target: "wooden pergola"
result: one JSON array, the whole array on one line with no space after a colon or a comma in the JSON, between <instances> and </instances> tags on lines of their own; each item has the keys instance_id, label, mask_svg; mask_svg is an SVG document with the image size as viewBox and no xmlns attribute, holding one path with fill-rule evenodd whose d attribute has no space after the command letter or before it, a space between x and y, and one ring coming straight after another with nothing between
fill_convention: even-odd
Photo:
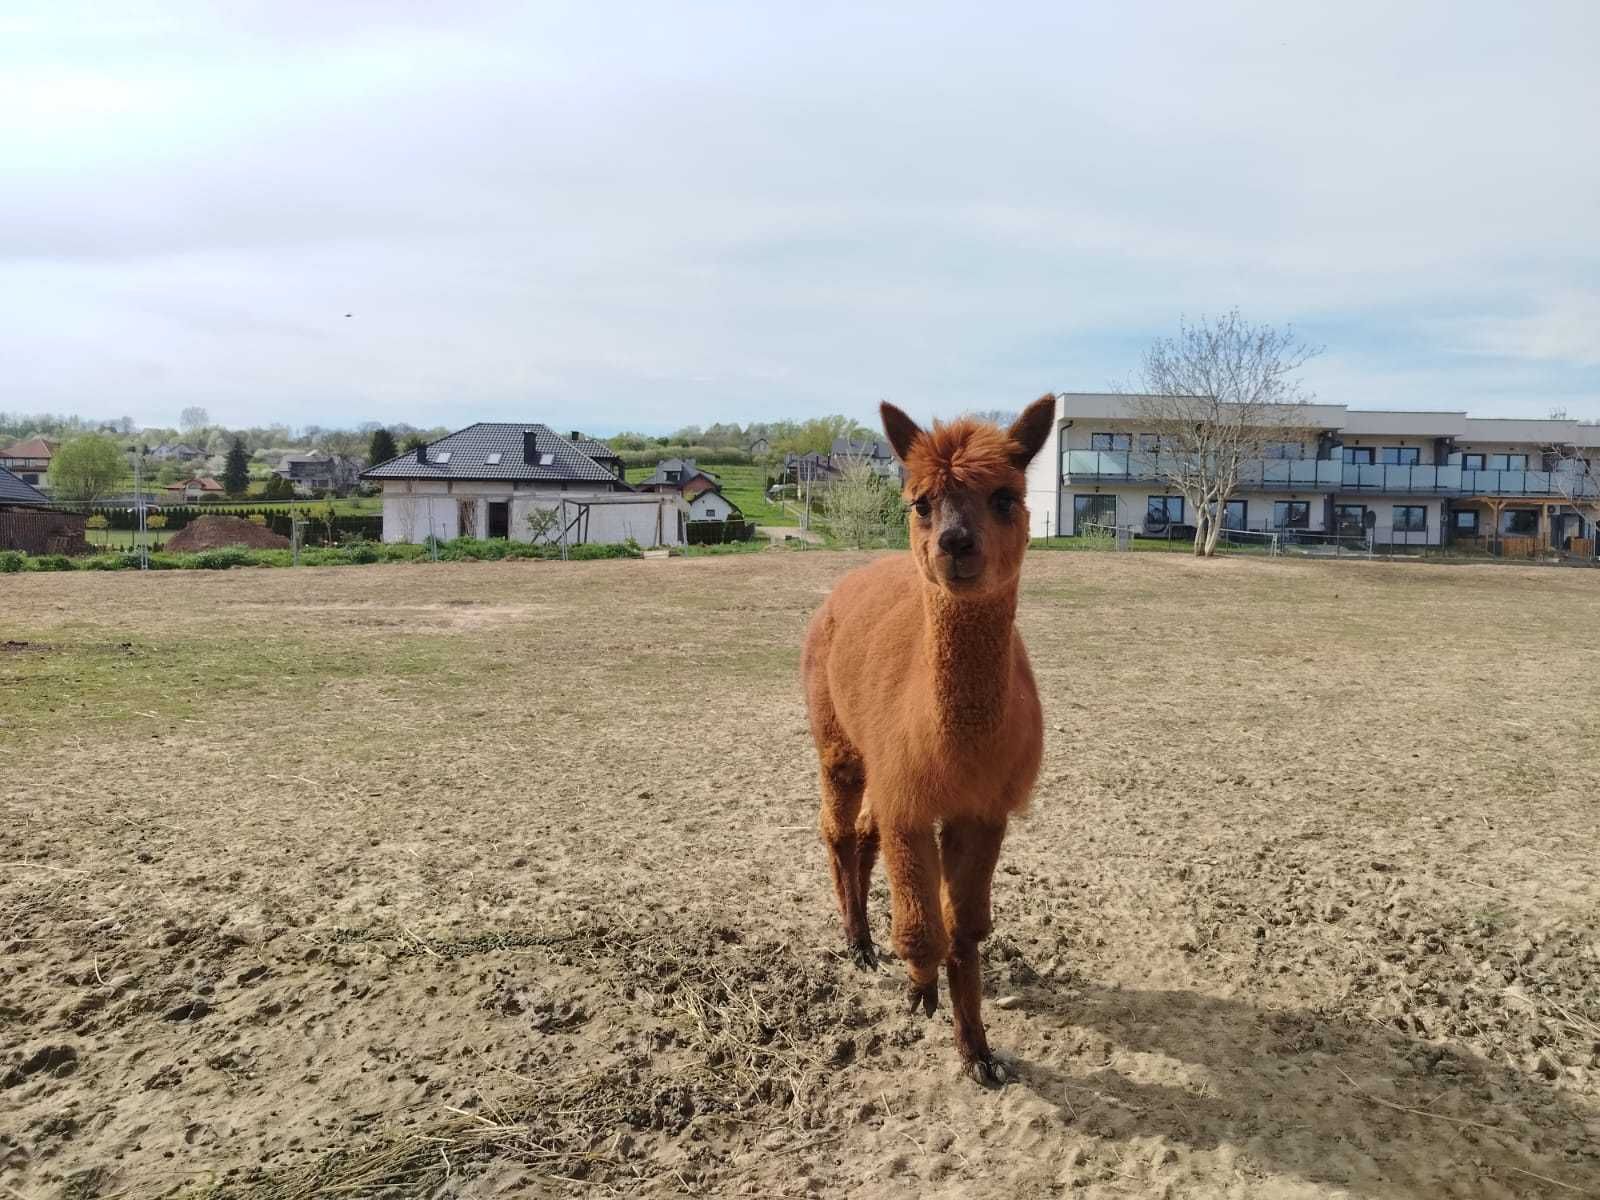
<instances>
[{"instance_id":1,"label":"wooden pergola","mask_svg":"<svg viewBox=\"0 0 1600 1200\"><path fill-rule=\"evenodd\" d=\"M1567 508L1582 515L1582 509L1563 498L1545 499L1486 495L1465 497L1454 500L1455 508L1466 506L1481 507L1489 516L1488 540L1502 552L1519 557L1534 557L1540 553L1559 549L1554 543L1555 520ZM1526 508L1533 507L1538 513L1537 529L1533 535L1504 535L1500 530L1502 513L1508 508ZM1586 557L1592 556L1592 543L1573 549ZM1484 536L1480 520L1480 536Z\"/></svg>"}]
</instances>

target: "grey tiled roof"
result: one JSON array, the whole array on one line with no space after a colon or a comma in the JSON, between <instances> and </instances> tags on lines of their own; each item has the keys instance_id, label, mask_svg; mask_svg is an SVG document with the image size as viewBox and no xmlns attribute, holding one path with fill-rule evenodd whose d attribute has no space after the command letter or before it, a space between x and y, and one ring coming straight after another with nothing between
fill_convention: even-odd
<instances>
[{"instance_id":1,"label":"grey tiled roof","mask_svg":"<svg viewBox=\"0 0 1600 1200\"><path fill-rule=\"evenodd\" d=\"M428 444L425 463L419 462L414 449L364 471L363 479L440 479L569 481L620 484L616 475L598 464L567 439L539 423L477 423ZM535 455L552 454L552 462L547 467L525 462L524 431L536 433ZM449 462L439 462L439 455L449 453ZM487 461L494 454L501 456L496 464Z\"/></svg>"},{"instance_id":2,"label":"grey tiled roof","mask_svg":"<svg viewBox=\"0 0 1600 1200\"><path fill-rule=\"evenodd\" d=\"M5 468L0 467L0 506L38 506L50 504L49 499L42 493Z\"/></svg>"},{"instance_id":3,"label":"grey tiled roof","mask_svg":"<svg viewBox=\"0 0 1600 1200\"><path fill-rule=\"evenodd\" d=\"M581 437L574 439L567 439L578 449L587 456L597 459L620 459L618 453L609 445L591 438Z\"/></svg>"}]
</instances>

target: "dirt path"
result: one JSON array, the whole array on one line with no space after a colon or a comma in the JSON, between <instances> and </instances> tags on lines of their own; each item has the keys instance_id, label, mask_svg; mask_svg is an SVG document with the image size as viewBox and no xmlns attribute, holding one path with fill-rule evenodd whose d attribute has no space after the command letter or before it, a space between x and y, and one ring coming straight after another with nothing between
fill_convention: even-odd
<instances>
[{"instance_id":1,"label":"dirt path","mask_svg":"<svg viewBox=\"0 0 1600 1200\"><path fill-rule=\"evenodd\" d=\"M812 758L794 678L799 632L816 601L859 556L822 553L628 563L427 564L350 569L10 576L1 590L0 678L0 1181L22 1196L201 1195L1496 1197L1600 1195L1600 820L1600 650L1573 643L1600 608L1593 573L1062 553L1033 557L1021 617L1047 706L1047 756L1033 812L1007 841L985 962L991 1033L1020 1078L984 1092L956 1072L948 1021L902 1015L900 973L863 974L843 963L815 818Z\"/></svg>"}]
</instances>

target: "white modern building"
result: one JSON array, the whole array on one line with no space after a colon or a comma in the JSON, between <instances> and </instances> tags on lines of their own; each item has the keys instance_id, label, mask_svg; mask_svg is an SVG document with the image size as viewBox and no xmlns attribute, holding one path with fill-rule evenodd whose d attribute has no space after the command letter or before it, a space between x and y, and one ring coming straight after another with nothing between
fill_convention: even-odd
<instances>
[{"instance_id":1,"label":"white modern building","mask_svg":"<svg viewBox=\"0 0 1600 1200\"><path fill-rule=\"evenodd\" d=\"M1319 403L1294 410L1293 430L1243 473L1245 481L1224 515L1224 529L1275 532L1291 538L1368 537L1382 545L1437 545L1468 541L1512 548L1567 545L1574 539L1592 544L1596 512L1594 474L1570 456L1592 446L1600 463L1600 427L1569 420L1484 419L1457 412L1363 410ZM1028 502L1035 536L1071 536L1089 526L1118 526L1156 537L1193 524L1195 516L1162 480L1158 440L1139 420L1138 396L1101 393L1061 393L1052 435L1028 469Z\"/></svg>"},{"instance_id":2,"label":"white modern building","mask_svg":"<svg viewBox=\"0 0 1600 1200\"><path fill-rule=\"evenodd\" d=\"M621 462L603 464L542 424L478 423L371 468L361 476L382 486L383 538L385 542L422 542L431 536L444 542L462 536L585 543L622 543L631 538L644 548L681 544L683 539L681 506L677 497L636 492L621 479Z\"/></svg>"}]
</instances>

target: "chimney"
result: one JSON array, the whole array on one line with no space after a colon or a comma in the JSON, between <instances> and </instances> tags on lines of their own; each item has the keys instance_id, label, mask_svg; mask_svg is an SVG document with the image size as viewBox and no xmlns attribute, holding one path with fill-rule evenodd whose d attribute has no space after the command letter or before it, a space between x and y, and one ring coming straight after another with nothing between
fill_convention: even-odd
<instances>
[{"instance_id":1,"label":"chimney","mask_svg":"<svg viewBox=\"0 0 1600 1200\"><path fill-rule=\"evenodd\" d=\"M525 464L533 466L538 464L538 454L536 446L537 432L533 430L524 430L523 435L523 445Z\"/></svg>"},{"instance_id":2,"label":"chimney","mask_svg":"<svg viewBox=\"0 0 1600 1200\"><path fill-rule=\"evenodd\" d=\"M416 456L418 464L426 465L428 462L426 444L419 444L416 450Z\"/></svg>"},{"instance_id":3,"label":"chimney","mask_svg":"<svg viewBox=\"0 0 1600 1200\"><path fill-rule=\"evenodd\" d=\"M581 433L574 429L570 434L570 440L575 442L582 437Z\"/></svg>"}]
</instances>

